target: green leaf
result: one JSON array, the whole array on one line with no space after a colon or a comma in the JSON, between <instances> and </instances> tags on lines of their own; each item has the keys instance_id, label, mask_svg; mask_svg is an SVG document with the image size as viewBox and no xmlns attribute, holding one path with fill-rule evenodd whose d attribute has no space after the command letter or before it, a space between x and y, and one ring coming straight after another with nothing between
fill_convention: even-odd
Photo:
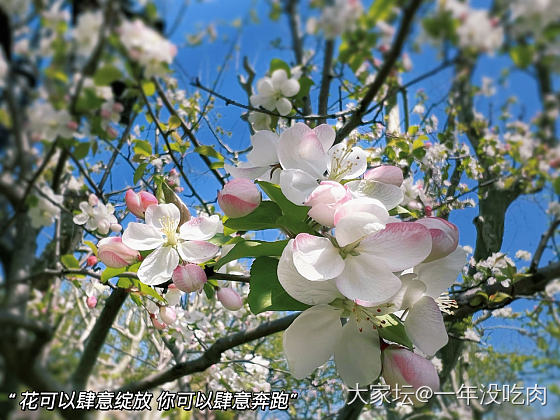
<instances>
[{"instance_id":1,"label":"green leaf","mask_svg":"<svg viewBox=\"0 0 560 420\"><path fill-rule=\"evenodd\" d=\"M220 258L214 266L214 269L218 269L229 262L241 258L250 257L273 256L280 256L288 241L289 240L284 240L272 242L260 241L251 241L245 240L236 244L224 257Z\"/></svg>"},{"instance_id":2,"label":"green leaf","mask_svg":"<svg viewBox=\"0 0 560 420\"><path fill-rule=\"evenodd\" d=\"M215 158L222 162L224 161L224 157L211 146L203 145L204 146L200 146L196 147L194 151L199 154L202 155Z\"/></svg>"},{"instance_id":3,"label":"green leaf","mask_svg":"<svg viewBox=\"0 0 560 420\"><path fill-rule=\"evenodd\" d=\"M215 295L215 291L213 286L207 282L207 283L204 284L203 289L208 299L213 299L214 295Z\"/></svg>"},{"instance_id":4,"label":"green leaf","mask_svg":"<svg viewBox=\"0 0 560 420\"><path fill-rule=\"evenodd\" d=\"M283 289L277 278L277 270L278 260L270 257L259 257L253 262L250 272L251 276L250 287L248 302L252 313L257 314L266 311L295 311L308 309L309 306L294 299Z\"/></svg>"},{"instance_id":5,"label":"green leaf","mask_svg":"<svg viewBox=\"0 0 560 420\"><path fill-rule=\"evenodd\" d=\"M83 142L77 144L74 149L74 157L78 160L85 158L88 154L89 153L90 143L88 142Z\"/></svg>"},{"instance_id":6,"label":"green leaf","mask_svg":"<svg viewBox=\"0 0 560 420\"><path fill-rule=\"evenodd\" d=\"M270 64L269 71L270 74L276 70L280 69L284 69L289 77L290 77L290 67L287 63L280 59L275 58L273 59L272 59Z\"/></svg>"},{"instance_id":7,"label":"green leaf","mask_svg":"<svg viewBox=\"0 0 560 420\"><path fill-rule=\"evenodd\" d=\"M307 214L310 208L306 206L300 206L293 203L285 197L281 190L279 186L268 182L260 181L256 181L271 200L278 204L281 209L283 214L293 219L302 221L307 218Z\"/></svg>"},{"instance_id":8,"label":"green leaf","mask_svg":"<svg viewBox=\"0 0 560 420\"><path fill-rule=\"evenodd\" d=\"M391 314L390 316L392 319L392 324L386 327L378 328L377 330L379 334L383 339L397 343L402 345L412 350L413 344L407 335L403 323L395 316ZM394 321L397 324L393 324Z\"/></svg>"},{"instance_id":9,"label":"green leaf","mask_svg":"<svg viewBox=\"0 0 560 420\"><path fill-rule=\"evenodd\" d=\"M560 194L560 177L557 177L553 182L553 186L556 193L556 194Z\"/></svg>"},{"instance_id":10,"label":"green leaf","mask_svg":"<svg viewBox=\"0 0 560 420\"><path fill-rule=\"evenodd\" d=\"M104 283L105 282L106 282L110 279L117 276L122 273L126 271L126 267L118 268L107 267L102 273L100 281Z\"/></svg>"},{"instance_id":11,"label":"green leaf","mask_svg":"<svg viewBox=\"0 0 560 420\"><path fill-rule=\"evenodd\" d=\"M277 220L282 214L280 207L272 201L263 201L253 212L246 216L238 218L228 218L224 223L225 226L236 231L261 230L278 228Z\"/></svg>"},{"instance_id":12,"label":"green leaf","mask_svg":"<svg viewBox=\"0 0 560 420\"><path fill-rule=\"evenodd\" d=\"M77 259L71 254L66 254L61 257L61 261L63 265L67 268L72 269L79 269L80 265Z\"/></svg>"},{"instance_id":13,"label":"green leaf","mask_svg":"<svg viewBox=\"0 0 560 420\"><path fill-rule=\"evenodd\" d=\"M179 127L181 126L181 122L179 118L175 115L171 115L168 121L168 129L169 131L174 130Z\"/></svg>"},{"instance_id":14,"label":"green leaf","mask_svg":"<svg viewBox=\"0 0 560 420\"><path fill-rule=\"evenodd\" d=\"M530 45L518 45L511 48L509 52L513 62L517 66L521 68L526 68L531 64L533 57L534 47Z\"/></svg>"},{"instance_id":15,"label":"green leaf","mask_svg":"<svg viewBox=\"0 0 560 420\"><path fill-rule=\"evenodd\" d=\"M150 81L142 81L141 86L143 91L146 96L151 96L156 92L156 88L154 83Z\"/></svg>"},{"instance_id":16,"label":"green leaf","mask_svg":"<svg viewBox=\"0 0 560 420\"><path fill-rule=\"evenodd\" d=\"M141 163L136 169L133 176L133 182L134 184L138 183L141 178L143 177L145 170L147 166L147 163Z\"/></svg>"},{"instance_id":17,"label":"green leaf","mask_svg":"<svg viewBox=\"0 0 560 420\"><path fill-rule=\"evenodd\" d=\"M149 141L136 139L134 142L135 146L134 147L134 152L137 154L149 157L153 156L152 155L152 147Z\"/></svg>"},{"instance_id":18,"label":"green leaf","mask_svg":"<svg viewBox=\"0 0 560 420\"><path fill-rule=\"evenodd\" d=\"M97 247L93 242L89 241L86 240L85 242L84 240L84 244L88 246L92 251L95 256L97 256Z\"/></svg>"},{"instance_id":19,"label":"green leaf","mask_svg":"<svg viewBox=\"0 0 560 420\"><path fill-rule=\"evenodd\" d=\"M136 288L140 294L150 296L163 303L167 303L165 299L157 292L151 287L143 283L139 280L134 278L119 278L118 283L117 281L117 286L121 288L128 289L132 287Z\"/></svg>"},{"instance_id":20,"label":"green leaf","mask_svg":"<svg viewBox=\"0 0 560 420\"><path fill-rule=\"evenodd\" d=\"M114 81L123 79L123 76L120 70L115 67L111 65L107 65L98 69L95 73L93 79L95 85L100 86L105 86L110 85Z\"/></svg>"}]
</instances>

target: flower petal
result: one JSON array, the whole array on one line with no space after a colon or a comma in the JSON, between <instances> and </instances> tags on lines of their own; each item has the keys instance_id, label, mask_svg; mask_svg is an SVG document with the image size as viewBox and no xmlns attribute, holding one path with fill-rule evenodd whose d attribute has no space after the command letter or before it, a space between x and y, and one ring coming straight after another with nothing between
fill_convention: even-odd
<instances>
[{"instance_id":1,"label":"flower petal","mask_svg":"<svg viewBox=\"0 0 560 420\"><path fill-rule=\"evenodd\" d=\"M251 138L252 149L247 156L248 161L255 166L270 166L278 163L278 159L276 149L279 138L275 133L267 130L262 130L256 132Z\"/></svg>"},{"instance_id":2,"label":"flower petal","mask_svg":"<svg viewBox=\"0 0 560 420\"><path fill-rule=\"evenodd\" d=\"M123 243L129 247L136 250L151 250L163 245L164 241L160 230L150 225L134 222L130 222L123 234L122 239Z\"/></svg>"},{"instance_id":3,"label":"flower petal","mask_svg":"<svg viewBox=\"0 0 560 420\"><path fill-rule=\"evenodd\" d=\"M400 223L389 223L384 230L370 235L363 240L358 247L360 251L382 259L388 266L391 272L401 271L405 269L413 267L425 259L430 253L432 240L429 230L420 224L412 222L402 222Z\"/></svg>"},{"instance_id":4,"label":"flower petal","mask_svg":"<svg viewBox=\"0 0 560 420\"><path fill-rule=\"evenodd\" d=\"M420 264L414 268L414 272L418 275L419 280L426 285L426 290L425 294L435 298L448 289L452 284L456 282L457 278L466 262L467 253L460 247L457 247L455 251L450 254L446 257L426 263Z\"/></svg>"},{"instance_id":5,"label":"flower petal","mask_svg":"<svg viewBox=\"0 0 560 420\"><path fill-rule=\"evenodd\" d=\"M329 239L304 233L300 233L296 237L292 244L293 250L293 259L294 265L299 273L308 280L315 281L322 281L334 278L341 274L344 269L344 261L339 254L337 249L333 246Z\"/></svg>"},{"instance_id":6,"label":"flower petal","mask_svg":"<svg viewBox=\"0 0 560 420\"><path fill-rule=\"evenodd\" d=\"M278 147L278 157L283 169L300 169L308 173L317 178L322 177L327 168L329 158L324 149L315 132L303 123L298 123L283 132L280 136Z\"/></svg>"},{"instance_id":7,"label":"flower petal","mask_svg":"<svg viewBox=\"0 0 560 420\"><path fill-rule=\"evenodd\" d=\"M138 270L138 278L144 283L148 285L155 285L163 283L170 279L174 270L177 266L179 262L179 257L175 249L169 246L165 246L157 249L148 256L142 263Z\"/></svg>"},{"instance_id":8,"label":"flower petal","mask_svg":"<svg viewBox=\"0 0 560 420\"><path fill-rule=\"evenodd\" d=\"M219 247L209 242L203 241L187 241L182 243L178 246L178 250L181 257L184 260L191 263L200 264L205 262L211 259L216 256L219 251Z\"/></svg>"},{"instance_id":9,"label":"flower petal","mask_svg":"<svg viewBox=\"0 0 560 420\"><path fill-rule=\"evenodd\" d=\"M348 145L340 143L332 147L328 152L329 157L328 164L328 171L332 174L333 172L337 174L337 179L352 179L360 176L367 170L367 155L364 150L358 147L352 147L348 154Z\"/></svg>"},{"instance_id":10,"label":"flower petal","mask_svg":"<svg viewBox=\"0 0 560 420\"><path fill-rule=\"evenodd\" d=\"M174 231L176 229L179 223L180 219L180 212L178 208L173 204L160 204L158 205L153 205L149 206L146 210L145 215L146 224L153 226L159 229L164 228L163 224L171 223L171 227Z\"/></svg>"},{"instance_id":11,"label":"flower petal","mask_svg":"<svg viewBox=\"0 0 560 420\"><path fill-rule=\"evenodd\" d=\"M364 322L358 324L354 318L350 318L344 326L342 330L342 335L335 346L334 355L337 372L348 387L354 386L357 384L364 385L368 385L374 381L379 375L381 371L381 352L379 342L379 337L377 331L373 329L371 324ZM358 330L361 326L362 331Z\"/></svg>"},{"instance_id":12,"label":"flower petal","mask_svg":"<svg viewBox=\"0 0 560 420\"><path fill-rule=\"evenodd\" d=\"M213 215L209 217L203 216L192 218L180 227L180 238L186 240L204 241L213 237L219 230L221 226L221 222L218 215Z\"/></svg>"},{"instance_id":13,"label":"flower petal","mask_svg":"<svg viewBox=\"0 0 560 420\"><path fill-rule=\"evenodd\" d=\"M310 305L327 304L331 302L335 299L342 296L339 292L333 280L323 281L312 281L308 280L299 274L293 262L293 240L290 240L284 249L278 265L277 272L279 282L287 293L295 299L299 301Z\"/></svg>"},{"instance_id":14,"label":"flower petal","mask_svg":"<svg viewBox=\"0 0 560 420\"><path fill-rule=\"evenodd\" d=\"M281 91L284 96L289 97L295 96L299 91L300 89L300 85L298 81L292 78L288 79L281 84Z\"/></svg>"},{"instance_id":15,"label":"flower petal","mask_svg":"<svg viewBox=\"0 0 560 420\"><path fill-rule=\"evenodd\" d=\"M328 124L321 124L313 129L313 130L317 136L323 147L323 150L327 151L333 146L336 136L335 130Z\"/></svg>"},{"instance_id":16,"label":"flower petal","mask_svg":"<svg viewBox=\"0 0 560 420\"><path fill-rule=\"evenodd\" d=\"M280 115L284 116L288 115L291 111L292 109L292 105L290 101L286 98L282 97L277 100L275 106L277 110Z\"/></svg>"},{"instance_id":17,"label":"flower petal","mask_svg":"<svg viewBox=\"0 0 560 420\"><path fill-rule=\"evenodd\" d=\"M433 355L448 342L448 336L445 327L442 315L434 299L428 296L425 296L420 299L410 308L404 324L407 335L420 350L429 356Z\"/></svg>"},{"instance_id":18,"label":"flower petal","mask_svg":"<svg viewBox=\"0 0 560 420\"><path fill-rule=\"evenodd\" d=\"M340 292L349 299L367 301L373 305L376 305L387 301L401 289L401 282L399 278L393 274L384 261L374 256L366 254L362 254L357 256L349 256L344 260L345 264L344 272L336 278L336 284Z\"/></svg>"},{"instance_id":19,"label":"flower petal","mask_svg":"<svg viewBox=\"0 0 560 420\"><path fill-rule=\"evenodd\" d=\"M333 353L336 344L342 333L342 326L340 320L341 310L325 305L319 305L309 308L297 317L284 333L283 338L283 346L290 370L296 379L303 379L328 360Z\"/></svg>"},{"instance_id":20,"label":"flower petal","mask_svg":"<svg viewBox=\"0 0 560 420\"><path fill-rule=\"evenodd\" d=\"M345 184L351 192L354 197L367 197L379 200L388 210L393 209L403 201L404 195L400 187L393 185L370 180L358 180L354 181L351 181Z\"/></svg>"},{"instance_id":21,"label":"flower petal","mask_svg":"<svg viewBox=\"0 0 560 420\"><path fill-rule=\"evenodd\" d=\"M73 222L78 225L83 225L87 223L90 217L87 213L82 213L75 215L73 218Z\"/></svg>"},{"instance_id":22,"label":"flower petal","mask_svg":"<svg viewBox=\"0 0 560 420\"><path fill-rule=\"evenodd\" d=\"M258 178L264 174L269 170L269 166L247 166L248 164L244 162L237 167L229 164L224 164L224 170L228 173L235 178L244 178L253 180Z\"/></svg>"},{"instance_id":23,"label":"flower petal","mask_svg":"<svg viewBox=\"0 0 560 420\"><path fill-rule=\"evenodd\" d=\"M309 196L317 186L318 182L316 178L308 173L298 169L289 169L280 171L280 177L279 184L284 195L292 202L299 205L303 205Z\"/></svg>"}]
</instances>

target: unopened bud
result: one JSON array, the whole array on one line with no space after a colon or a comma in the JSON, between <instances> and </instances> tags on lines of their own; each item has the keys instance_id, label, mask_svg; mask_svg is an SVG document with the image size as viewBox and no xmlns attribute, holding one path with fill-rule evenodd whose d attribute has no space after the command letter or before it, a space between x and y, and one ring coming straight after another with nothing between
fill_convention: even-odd
<instances>
[{"instance_id":1,"label":"unopened bud","mask_svg":"<svg viewBox=\"0 0 560 420\"><path fill-rule=\"evenodd\" d=\"M175 286L180 290L187 293L194 292L202 289L207 280L207 277L203 269L199 266L195 264L178 265L173 272L172 279Z\"/></svg>"},{"instance_id":2,"label":"unopened bud","mask_svg":"<svg viewBox=\"0 0 560 420\"><path fill-rule=\"evenodd\" d=\"M94 255L92 255L88 257L86 262L87 266L93 266L98 262L98 258Z\"/></svg>"},{"instance_id":3,"label":"unopened bud","mask_svg":"<svg viewBox=\"0 0 560 420\"><path fill-rule=\"evenodd\" d=\"M86 300L86 302L87 306L91 309L95 308L97 304L97 298L94 296L89 296Z\"/></svg>"},{"instance_id":4,"label":"unopened bud","mask_svg":"<svg viewBox=\"0 0 560 420\"><path fill-rule=\"evenodd\" d=\"M173 324L176 320L176 314L175 310L171 307L167 306L162 306L161 308L160 306L159 314L162 321L167 324Z\"/></svg>"},{"instance_id":5,"label":"unopened bud","mask_svg":"<svg viewBox=\"0 0 560 420\"><path fill-rule=\"evenodd\" d=\"M146 191L141 191L137 194L130 188L125 195L125 202L129 211L135 215L140 218L144 218L144 214L147 208L151 205L157 205L158 201L156 197L152 194Z\"/></svg>"},{"instance_id":6,"label":"unopened bud","mask_svg":"<svg viewBox=\"0 0 560 420\"><path fill-rule=\"evenodd\" d=\"M261 201L261 194L256 185L249 180L240 178L232 180L225 184L223 188L218 194L218 202L221 208L228 217L235 218L246 216L255 210L259 205Z\"/></svg>"},{"instance_id":7,"label":"unopened bud","mask_svg":"<svg viewBox=\"0 0 560 420\"><path fill-rule=\"evenodd\" d=\"M138 260L140 254L123 243L121 237L109 237L100 240L97 246L98 248L98 257L106 266L114 268L120 268L125 267L134 263Z\"/></svg>"},{"instance_id":8,"label":"unopened bud","mask_svg":"<svg viewBox=\"0 0 560 420\"><path fill-rule=\"evenodd\" d=\"M218 289L217 296L218 299L226 309L233 311L239 310L243 306L243 302L241 297L236 291L229 287L226 287Z\"/></svg>"}]
</instances>

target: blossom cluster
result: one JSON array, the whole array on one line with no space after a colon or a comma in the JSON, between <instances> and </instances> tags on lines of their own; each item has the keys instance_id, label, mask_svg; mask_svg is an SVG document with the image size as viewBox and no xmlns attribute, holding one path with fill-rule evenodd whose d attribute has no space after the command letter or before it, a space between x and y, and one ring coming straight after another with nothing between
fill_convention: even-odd
<instances>
[{"instance_id":1,"label":"blossom cluster","mask_svg":"<svg viewBox=\"0 0 560 420\"><path fill-rule=\"evenodd\" d=\"M314 232L300 232L290 239L282 252L277 271L278 280L289 296L309 306L284 333L284 348L290 369L296 378L304 378L334 355L339 374L346 384L369 384L382 374L387 381L394 380L403 365L394 360L398 367L386 367L382 373L382 351L388 348L406 352L401 361L418 359L417 364L432 367L418 369L416 381L432 384L437 375L432 365L420 356L385 340L383 330L402 323L410 342L423 355L433 356L448 341L441 310L447 310L449 302L439 296L454 283L465 261L466 253L458 245L458 229L448 221L433 216L405 223L393 215L403 200L403 174L400 168L388 165L367 169L367 153L351 141L335 144L336 134L330 125L319 125L313 129L302 123L298 123L277 135L269 131L259 131L251 139L253 147L246 163L225 167L234 177L265 180L278 183L284 196L294 204L307 206ZM387 364L393 358L387 353Z\"/></svg>"}]
</instances>

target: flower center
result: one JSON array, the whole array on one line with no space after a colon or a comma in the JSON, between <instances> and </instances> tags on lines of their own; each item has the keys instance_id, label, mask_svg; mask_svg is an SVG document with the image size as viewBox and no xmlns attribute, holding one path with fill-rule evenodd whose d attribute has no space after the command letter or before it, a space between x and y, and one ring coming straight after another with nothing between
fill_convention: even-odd
<instances>
[{"instance_id":1,"label":"flower center","mask_svg":"<svg viewBox=\"0 0 560 420\"><path fill-rule=\"evenodd\" d=\"M161 218L160 217L159 221L162 227L161 229L162 233L166 236L167 241L166 245L170 245L173 246L177 244L177 238L175 226L174 219L169 216L165 216Z\"/></svg>"},{"instance_id":2,"label":"flower center","mask_svg":"<svg viewBox=\"0 0 560 420\"><path fill-rule=\"evenodd\" d=\"M328 179L338 182L344 178L347 174L351 173L356 166L358 166L358 163L348 159L352 151L352 144L348 144L345 148L338 149L333 153L332 157L331 166L331 170L329 174Z\"/></svg>"}]
</instances>

